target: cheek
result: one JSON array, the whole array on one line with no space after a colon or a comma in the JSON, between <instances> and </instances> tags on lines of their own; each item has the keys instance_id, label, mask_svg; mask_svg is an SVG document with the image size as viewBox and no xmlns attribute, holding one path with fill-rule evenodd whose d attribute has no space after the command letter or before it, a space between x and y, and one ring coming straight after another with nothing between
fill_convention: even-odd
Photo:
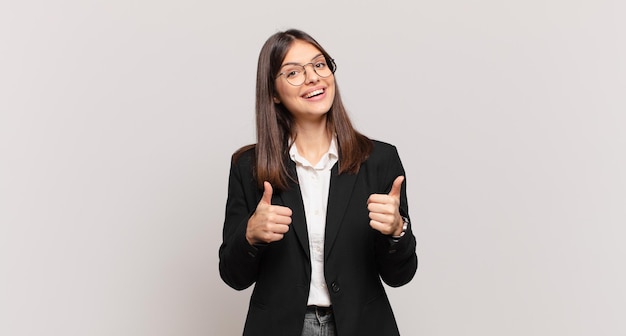
<instances>
[{"instance_id":1,"label":"cheek","mask_svg":"<svg viewBox=\"0 0 626 336\"><path fill-rule=\"evenodd\" d=\"M332 88L330 86L328 91L329 95L328 95L330 99L334 102L335 96L335 88L333 85Z\"/></svg>"},{"instance_id":2,"label":"cheek","mask_svg":"<svg viewBox=\"0 0 626 336\"><path fill-rule=\"evenodd\" d=\"M293 87L290 86L286 86L290 84L282 83L277 83L276 86L276 95L281 101L289 98L294 95L294 91Z\"/></svg>"},{"instance_id":3,"label":"cheek","mask_svg":"<svg viewBox=\"0 0 626 336\"><path fill-rule=\"evenodd\" d=\"M328 89L328 91L332 91L331 94L331 95L334 100L335 94L335 89L336 87L334 77L333 75L327 83Z\"/></svg>"}]
</instances>

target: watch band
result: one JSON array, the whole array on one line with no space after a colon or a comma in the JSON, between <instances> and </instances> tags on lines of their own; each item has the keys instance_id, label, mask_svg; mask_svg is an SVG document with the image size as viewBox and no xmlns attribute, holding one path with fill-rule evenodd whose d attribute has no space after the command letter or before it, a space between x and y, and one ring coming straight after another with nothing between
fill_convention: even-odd
<instances>
[{"instance_id":1,"label":"watch band","mask_svg":"<svg viewBox=\"0 0 626 336\"><path fill-rule=\"evenodd\" d=\"M405 234L408 228L409 223L409 219L406 217L402 216L403 224L403 226L402 231L399 236L393 236L391 237L395 240L398 240L402 238Z\"/></svg>"}]
</instances>

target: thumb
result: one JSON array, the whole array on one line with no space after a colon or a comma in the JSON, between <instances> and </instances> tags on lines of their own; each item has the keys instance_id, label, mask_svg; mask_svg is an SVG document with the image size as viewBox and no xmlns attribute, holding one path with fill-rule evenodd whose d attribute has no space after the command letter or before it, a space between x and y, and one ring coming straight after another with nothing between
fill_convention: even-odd
<instances>
[{"instance_id":1,"label":"thumb","mask_svg":"<svg viewBox=\"0 0 626 336\"><path fill-rule=\"evenodd\" d=\"M404 176L398 176L394 181L391 190L388 195L391 196L396 197L400 197L401 191L401 187L404 180Z\"/></svg>"},{"instance_id":2,"label":"thumb","mask_svg":"<svg viewBox=\"0 0 626 336\"><path fill-rule=\"evenodd\" d=\"M271 205L271 200L273 192L273 189L270 183L266 181L264 183L264 190L262 198L260 202L263 203L270 205Z\"/></svg>"}]
</instances>

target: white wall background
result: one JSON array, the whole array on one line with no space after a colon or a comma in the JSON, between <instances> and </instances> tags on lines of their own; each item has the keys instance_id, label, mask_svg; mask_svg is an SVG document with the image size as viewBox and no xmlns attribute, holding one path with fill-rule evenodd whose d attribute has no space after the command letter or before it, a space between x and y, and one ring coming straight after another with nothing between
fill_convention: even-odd
<instances>
[{"instance_id":1,"label":"white wall background","mask_svg":"<svg viewBox=\"0 0 626 336\"><path fill-rule=\"evenodd\" d=\"M622 0L436 1L192 1L85 0L0 2L0 336L42 335L89 336L241 335L250 291L236 292L220 282L217 266L230 154L240 146L254 141L253 113L256 58L264 40L278 30L294 27L310 32L338 59L337 79L356 126L369 136L396 144L407 169L411 213L419 243L420 268L413 283L389 292L403 335L626 335L626 293L626 228L626 5Z\"/></svg>"}]
</instances>

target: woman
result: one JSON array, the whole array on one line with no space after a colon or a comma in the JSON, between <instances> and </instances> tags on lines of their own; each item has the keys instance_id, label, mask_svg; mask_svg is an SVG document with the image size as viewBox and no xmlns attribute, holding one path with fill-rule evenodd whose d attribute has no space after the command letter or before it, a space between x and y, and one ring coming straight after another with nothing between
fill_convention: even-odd
<instances>
[{"instance_id":1,"label":"woman","mask_svg":"<svg viewBox=\"0 0 626 336\"><path fill-rule=\"evenodd\" d=\"M222 279L231 287L242 290L255 283L243 335L319 335L343 335L400 335L381 280L393 287L404 285L412 279L417 269L416 242L409 223L403 168L395 146L368 139L353 128L342 102L334 76L336 66L329 54L309 35L299 30L289 30L271 35L262 48L258 59L256 101L256 144L242 148L234 154L231 166L219 268Z\"/></svg>"}]
</instances>

